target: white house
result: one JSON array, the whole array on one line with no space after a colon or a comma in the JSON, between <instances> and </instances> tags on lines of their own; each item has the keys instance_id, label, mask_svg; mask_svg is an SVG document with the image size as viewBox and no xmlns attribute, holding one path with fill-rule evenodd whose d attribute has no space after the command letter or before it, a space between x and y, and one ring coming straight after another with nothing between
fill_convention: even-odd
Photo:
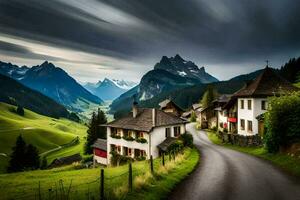
<instances>
[{"instance_id":1,"label":"white house","mask_svg":"<svg viewBox=\"0 0 300 200\"><path fill-rule=\"evenodd\" d=\"M217 119L216 121L218 130L221 131L228 130L228 114L227 110L223 108L229 101L231 97L231 95L226 94L222 94L224 95L221 95L213 101L214 107L215 109L213 110L217 112Z\"/></svg>"},{"instance_id":2,"label":"white house","mask_svg":"<svg viewBox=\"0 0 300 200\"><path fill-rule=\"evenodd\" d=\"M159 156L160 151L158 147L160 145L169 137L175 138L182 134L186 132L185 124L188 122L172 114L163 112L162 110L146 108L138 108L134 103L132 111L129 115L116 120L106 124L107 130L107 161L110 165L111 156L110 152L114 151L122 155L134 158L144 157L143 158L149 159L151 155L155 158Z\"/></svg>"},{"instance_id":3,"label":"white house","mask_svg":"<svg viewBox=\"0 0 300 200\"><path fill-rule=\"evenodd\" d=\"M259 76L252 82L245 87L240 90L233 95L233 99L237 102L237 118L238 128L237 133L241 135L250 135L259 134L263 135L264 131L264 126L263 121L259 121L258 119L261 115L267 111L268 103L268 97L276 95L283 91L292 91L297 89L287 81L281 77L272 69L267 66Z\"/></svg>"}]
</instances>

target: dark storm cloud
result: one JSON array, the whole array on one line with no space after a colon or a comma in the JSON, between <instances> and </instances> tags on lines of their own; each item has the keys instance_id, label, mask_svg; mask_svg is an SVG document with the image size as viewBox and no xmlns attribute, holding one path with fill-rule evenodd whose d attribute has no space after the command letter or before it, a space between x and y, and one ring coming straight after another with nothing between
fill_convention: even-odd
<instances>
[{"instance_id":1,"label":"dark storm cloud","mask_svg":"<svg viewBox=\"0 0 300 200\"><path fill-rule=\"evenodd\" d=\"M105 0L101 1L93 0L69 0L43 1L31 0L24 1L0 0L0 32L6 34L34 40L58 47L62 47L139 63L148 70L162 55L171 55L179 53L201 65L211 65L210 72L214 73L221 78L227 78L234 73L226 73L222 67L240 65L239 72L249 72L251 67L261 66L265 59L270 59L276 68L290 57L299 55L300 36L300 4L295 0L278 1L270 0L259 1L237 0L165 0L161 1L145 0ZM26 50L10 46L10 52L15 48L16 52ZM106 63L107 67L115 64ZM114 67L121 70L119 66Z\"/></svg>"}]
</instances>

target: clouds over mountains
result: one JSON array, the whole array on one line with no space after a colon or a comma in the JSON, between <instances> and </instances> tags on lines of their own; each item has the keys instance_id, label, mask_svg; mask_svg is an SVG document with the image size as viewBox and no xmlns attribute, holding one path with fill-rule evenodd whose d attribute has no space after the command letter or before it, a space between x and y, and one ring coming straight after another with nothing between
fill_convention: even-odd
<instances>
[{"instance_id":1,"label":"clouds over mountains","mask_svg":"<svg viewBox=\"0 0 300 200\"><path fill-rule=\"evenodd\" d=\"M117 77L121 77L125 70L131 78L138 77L151 67L155 61L163 55L173 55L178 53L198 62L197 65L208 65L208 71L222 78L230 78L224 76L224 67L236 67L236 72L251 71L251 67L262 66L264 59L270 59L275 67L290 57L299 54L300 15L298 11L300 7L294 0L278 1L265 1L227 0L191 0L187 1L175 0L154 1L150 0L132 0L128 1L118 0L87 0L61 0L47 1L29 0L25 1L3 0L0 3L0 58L9 61L27 64L34 64L46 59L58 63L72 74L86 80L99 79L102 72Z\"/></svg>"}]
</instances>

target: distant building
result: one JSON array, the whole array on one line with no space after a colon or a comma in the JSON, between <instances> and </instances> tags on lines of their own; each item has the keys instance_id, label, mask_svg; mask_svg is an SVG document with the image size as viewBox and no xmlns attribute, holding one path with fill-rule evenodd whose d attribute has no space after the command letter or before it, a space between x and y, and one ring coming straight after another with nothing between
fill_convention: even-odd
<instances>
[{"instance_id":1,"label":"distant building","mask_svg":"<svg viewBox=\"0 0 300 200\"><path fill-rule=\"evenodd\" d=\"M258 134L263 135L264 131L264 126L262 118L262 114L267 111L268 105L267 98L272 96L277 95L284 91L292 91L299 90L286 80L277 74L272 68L266 67L260 75L252 82L237 92L232 96L231 105L233 106L226 106L234 111L234 104L236 104L237 112L237 133L241 135L251 135ZM228 119L234 123L235 119L235 115L234 117ZM232 112L233 115L236 112Z\"/></svg>"},{"instance_id":2,"label":"distant building","mask_svg":"<svg viewBox=\"0 0 300 200\"><path fill-rule=\"evenodd\" d=\"M169 99L167 99L159 103L160 109L161 110L167 113L170 113L178 117L179 117L183 114L184 110L181 108L175 103L171 100Z\"/></svg>"},{"instance_id":3,"label":"distant building","mask_svg":"<svg viewBox=\"0 0 300 200\"><path fill-rule=\"evenodd\" d=\"M159 156L160 152L159 145L165 148L165 144L166 145L170 144L170 140L164 141L170 137L177 138L181 134L185 133L186 129L185 124L188 122L178 117L173 114L156 109L142 108L138 108L136 104L134 104L131 113L125 117L116 120L106 124L107 130L107 161L109 165L112 154L111 156L110 152L113 151L117 152L119 154L133 158L137 158L142 157L149 159L151 155L155 158Z\"/></svg>"},{"instance_id":4,"label":"distant building","mask_svg":"<svg viewBox=\"0 0 300 200\"><path fill-rule=\"evenodd\" d=\"M70 156L65 157L57 158L53 160L51 164L50 164L48 168L61 167L59 166L69 165L76 162L80 162L82 159L81 155L79 154L75 154Z\"/></svg>"},{"instance_id":5,"label":"distant building","mask_svg":"<svg viewBox=\"0 0 300 200\"><path fill-rule=\"evenodd\" d=\"M231 95L226 94L222 94L224 95L220 95L217 99L216 98L213 102L215 112L217 112L217 117L216 122L218 130L222 131L227 130L228 130L228 115L227 110L223 109L223 108L229 101L231 97Z\"/></svg>"}]
</instances>

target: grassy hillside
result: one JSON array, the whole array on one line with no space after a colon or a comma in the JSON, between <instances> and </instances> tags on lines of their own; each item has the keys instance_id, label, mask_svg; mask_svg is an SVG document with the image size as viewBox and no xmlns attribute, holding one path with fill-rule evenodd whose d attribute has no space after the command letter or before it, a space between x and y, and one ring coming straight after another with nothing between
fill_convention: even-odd
<instances>
[{"instance_id":1,"label":"grassy hillside","mask_svg":"<svg viewBox=\"0 0 300 200\"><path fill-rule=\"evenodd\" d=\"M186 149L183 155L178 155L175 161L166 159L166 163L165 167L161 166L161 159L159 158L154 160L154 168L155 176L151 175L148 161L135 162L132 164L133 180L133 191L128 194L128 165L124 165L119 167L104 168L104 176L105 196L109 199L163 199L167 197L168 192L193 170L199 161L199 152L195 149ZM75 170L76 165L48 170L41 170L26 172L7 174L0 175L0 193L1 199L37 199L39 181L40 183L40 191L42 199L55 199L55 195L61 196L61 191L59 185L61 179L66 194L71 182L70 193L70 199L99 199L100 175L100 168L90 169L83 169ZM56 187L58 191L56 192Z\"/></svg>"},{"instance_id":2,"label":"grassy hillside","mask_svg":"<svg viewBox=\"0 0 300 200\"><path fill-rule=\"evenodd\" d=\"M300 88L300 82L296 83L294 85L299 88Z\"/></svg>"},{"instance_id":3,"label":"grassy hillside","mask_svg":"<svg viewBox=\"0 0 300 200\"><path fill-rule=\"evenodd\" d=\"M51 153L47 156L49 162L57 157L74 154L82 151L83 139L86 133L86 127L82 125L72 121L65 119L56 119L40 115L31 111L25 109L25 113L24 117L17 115L14 111L16 107L5 103L0 103L0 172L4 172L7 164L8 158L4 155L9 155L14 144L17 136L21 134L24 138L26 142L37 146L40 152L45 154L49 151L57 148L58 150ZM80 143L78 145L66 148L60 149L60 145L69 143L77 137L77 135L80 139Z\"/></svg>"}]
</instances>

